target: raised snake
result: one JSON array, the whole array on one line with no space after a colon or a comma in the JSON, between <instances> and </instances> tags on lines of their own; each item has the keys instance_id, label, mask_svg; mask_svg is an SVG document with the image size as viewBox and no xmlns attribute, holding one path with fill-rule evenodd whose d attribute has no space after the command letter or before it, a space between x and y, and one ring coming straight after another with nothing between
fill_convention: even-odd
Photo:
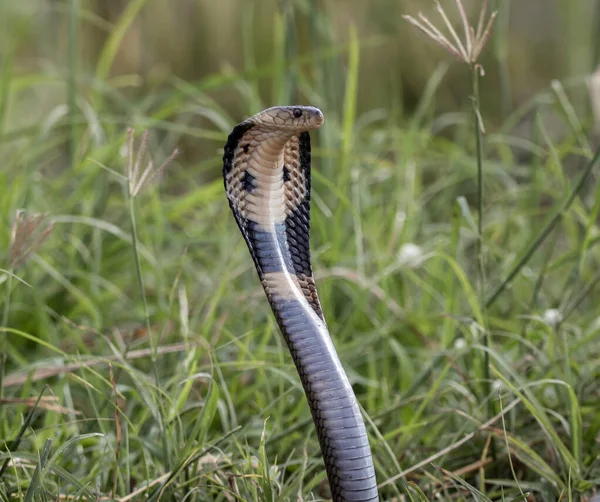
<instances>
[{"instance_id":1,"label":"raised snake","mask_svg":"<svg viewBox=\"0 0 600 502\"><path fill-rule=\"evenodd\" d=\"M311 155L309 131L319 128L325 119L318 108L306 106L277 106L265 110L236 125L228 137L223 156L223 172L226 194L236 221L249 249L268 300L291 354L304 388L315 426L334 502L357 501L378 501L375 473L366 430L354 393L335 350L325 322L312 272L309 244L309 231L311 180Z\"/></svg>"}]
</instances>

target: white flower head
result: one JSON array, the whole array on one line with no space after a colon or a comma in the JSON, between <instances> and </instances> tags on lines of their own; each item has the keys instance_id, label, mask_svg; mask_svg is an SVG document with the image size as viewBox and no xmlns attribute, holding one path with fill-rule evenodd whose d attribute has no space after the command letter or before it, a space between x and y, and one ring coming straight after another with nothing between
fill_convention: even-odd
<instances>
[{"instance_id":1,"label":"white flower head","mask_svg":"<svg viewBox=\"0 0 600 502\"><path fill-rule=\"evenodd\" d=\"M465 349L467 344L464 338L458 338L454 344L455 349L460 350Z\"/></svg>"},{"instance_id":2,"label":"white flower head","mask_svg":"<svg viewBox=\"0 0 600 502\"><path fill-rule=\"evenodd\" d=\"M556 327L562 320L562 316L561 312L557 309L548 309L544 312L542 317L545 323L552 327Z\"/></svg>"},{"instance_id":3,"label":"white flower head","mask_svg":"<svg viewBox=\"0 0 600 502\"><path fill-rule=\"evenodd\" d=\"M405 265L409 267L414 267L418 265L421 261L424 255L421 247L416 244L412 243L407 243L402 245L398 253L398 259L401 265Z\"/></svg>"}]
</instances>

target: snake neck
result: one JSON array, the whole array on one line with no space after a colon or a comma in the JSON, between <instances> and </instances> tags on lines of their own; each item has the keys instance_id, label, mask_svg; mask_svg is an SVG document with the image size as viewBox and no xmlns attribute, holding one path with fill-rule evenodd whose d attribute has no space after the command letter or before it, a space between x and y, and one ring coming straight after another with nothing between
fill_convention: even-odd
<instances>
[{"instance_id":1,"label":"snake neck","mask_svg":"<svg viewBox=\"0 0 600 502\"><path fill-rule=\"evenodd\" d=\"M245 214L250 224L250 243L259 271L260 279L275 314L279 305L291 302L300 302L303 306L312 311L302 290L302 285L296 272L287 232L288 226L286 221L289 202L286 195L284 173L286 157L286 146L293 135L282 134L274 135L263 135L259 133L254 148L248 161L247 173L251 178L245 198ZM316 315L314 321L320 321Z\"/></svg>"}]
</instances>

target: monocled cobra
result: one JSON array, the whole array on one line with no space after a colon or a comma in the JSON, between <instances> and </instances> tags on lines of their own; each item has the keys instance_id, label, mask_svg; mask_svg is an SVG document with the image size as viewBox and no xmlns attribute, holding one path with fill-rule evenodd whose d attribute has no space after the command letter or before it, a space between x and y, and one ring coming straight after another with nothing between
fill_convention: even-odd
<instances>
[{"instance_id":1,"label":"monocled cobra","mask_svg":"<svg viewBox=\"0 0 600 502\"><path fill-rule=\"evenodd\" d=\"M226 193L236 221L246 242L270 305L290 351L304 388L316 429L334 501L378 501L374 467L365 427L354 393L333 345L324 318L312 273L309 245L309 230L311 179L311 155L309 131L320 127L325 119L319 109L306 106L280 106L267 109L238 124L230 134L224 149L223 172Z\"/></svg>"}]
</instances>

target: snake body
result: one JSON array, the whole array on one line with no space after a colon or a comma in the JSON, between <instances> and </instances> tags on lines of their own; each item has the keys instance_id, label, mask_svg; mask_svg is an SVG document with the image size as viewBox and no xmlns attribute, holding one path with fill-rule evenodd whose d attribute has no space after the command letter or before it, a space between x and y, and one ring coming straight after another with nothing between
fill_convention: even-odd
<instances>
[{"instance_id":1,"label":"snake body","mask_svg":"<svg viewBox=\"0 0 600 502\"><path fill-rule=\"evenodd\" d=\"M238 124L229 135L223 154L223 172L226 194L236 221L249 249L268 300L291 354L304 388L318 437L334 502L378 500L375 473L365 426L354 393L335 350L325 322L312 272L309 247L310 185L311 156L309 131L319 128L325 119L318 108L303 106L281 106L267 109Z\"/></svg>"}]
</instances>

